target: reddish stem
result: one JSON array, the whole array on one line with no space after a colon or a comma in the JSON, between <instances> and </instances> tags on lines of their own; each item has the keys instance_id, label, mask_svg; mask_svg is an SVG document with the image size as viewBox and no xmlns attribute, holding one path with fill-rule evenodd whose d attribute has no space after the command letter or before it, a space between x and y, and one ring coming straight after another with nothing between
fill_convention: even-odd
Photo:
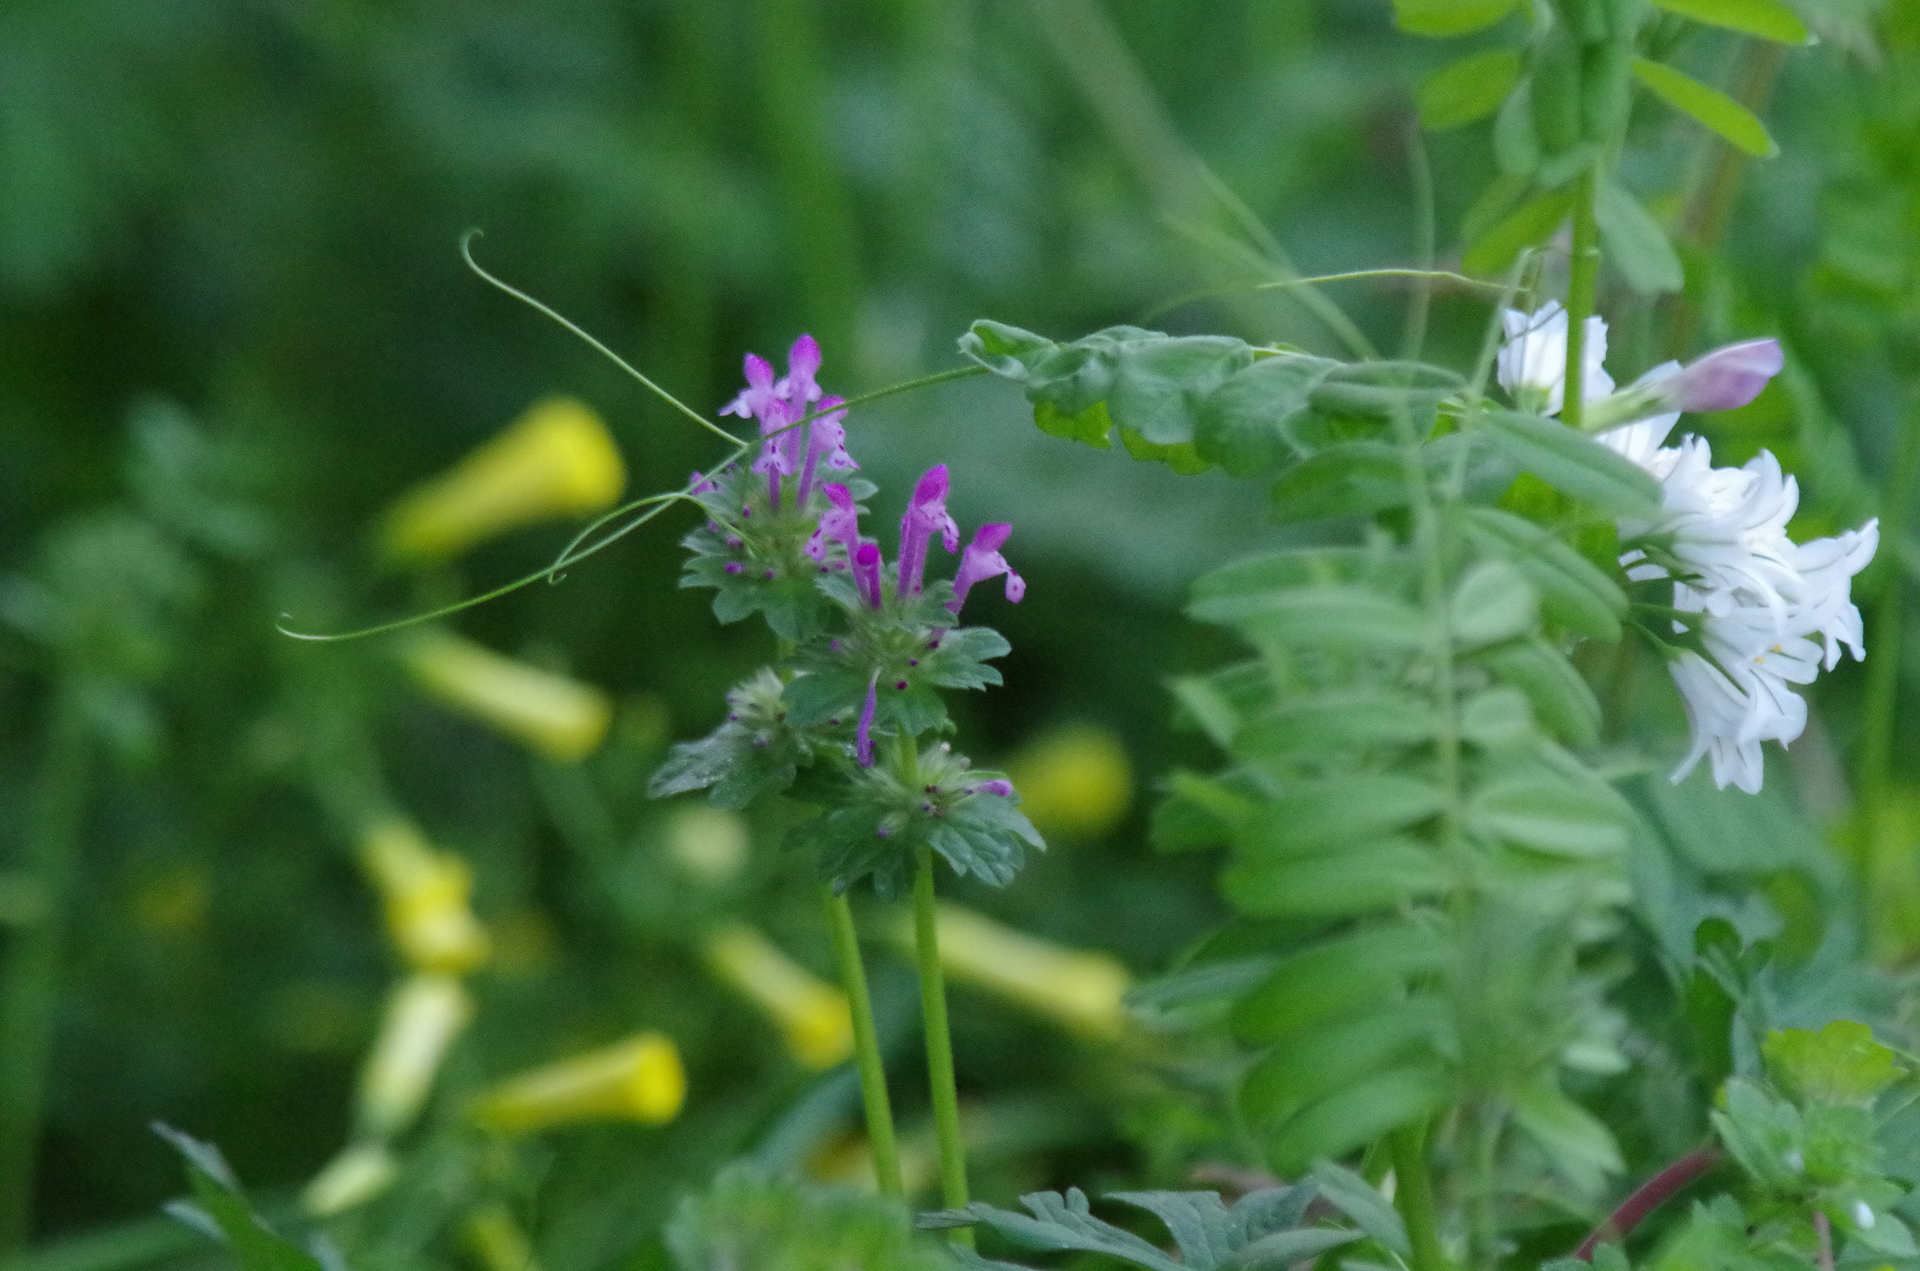
<instances>
[{"instance_id":1,"label":"reddish stem","mask_svg":"<svg viewBox=\"0 0 1920 1271\"><path fill-rule=\"evenodd\" d=\"M1698 1149L1680 1158L1646 1181L1623 1201L1610 1216L1590 1233L1572 1256L1576 1259L1590 1262L1595 1248L1603 1242L1619 1239L1628 1234L1656 1209L1720 1163L1722 1158L1718 1150L1710 1146Z\"/></svg>"}]
</instances>

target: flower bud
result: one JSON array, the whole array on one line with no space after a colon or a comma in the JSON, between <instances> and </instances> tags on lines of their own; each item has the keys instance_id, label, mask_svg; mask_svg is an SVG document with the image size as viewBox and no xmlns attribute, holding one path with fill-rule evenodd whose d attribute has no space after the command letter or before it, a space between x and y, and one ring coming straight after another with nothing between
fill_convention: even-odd
<instances>
[{"instance_id":1,"label":"flower bud","mask_svg":"<svg viewBox=\"0 0 1920 1271\"><path fill-rule=\"evenodd\" d=\"M379 542L384 556L407 566L444 560L497 533L546 520L575 517L608 508L618 500L626 484L623 462L606 426L589 407L572 398L552 397L536 403L507 429L472 452L448 472L406 494L389 510Z\"/></svg>"},{"instance_id":2,"label":"flower bud","mask_svg":"<svg viewBox=\"0 0 1920 1271\"><path fill-rule=\"evenodd\" d=\"M576 762L598 749L612 719L612 703L599 689L562 675L508 658L446 631L428 630L408 637L399 643L400 658L421 688L443 704L558 762Z\"/></svg>"},{"instance_id":3,"label":"flower bud","mask_svg":"<svg viewBox=\"0 0 1920 1271\"><path fill-rule=\"evenodd\" d=\"M647 1032L603 1048L550 1063L501 1082L480 1098L473 1111L474 1118L486 1127L512 1133L532 1132L560 1124L588 1120L630 1120L648 1124L665 1124L677 1115L685 1096L685 1074L674 1042L660 1033Z\"/></svg>"},{"instance_id":4,"label":"flower bud","mask_svg":"<svg viewBox=\"0 0 1920 1271\"><path fill-rule=\"evenodd\" d=\"M818 1071L841 1063L853 1053L853 1039L850 1007L844 992L812 975L754 929L738 922L713 929L703 940L702 953L715 976L760 1007L781 1028L787 1050L800 1064Z\"/></svg>"},{"instance_id":5,"label":"flower bud","mask_svg":"<svg viewBox=\"0 0 1920 1271\"><path fill-rule=\"evenodd\" d=\"M364 1204L386 1190L397 1176L398 1166L387 1146L380 1142L361 1142L350 1145L333 1158L300 1192L301 1208L315 1218L328 1218Z\"/></svg>"},{"instance_id":6,"label":"flower bud","mask_svg":"<svg viewBox=\"0 0 1920 1271\"><path fill-rule=\"evenodd\" d=\"M1667 409L1685 412L1705 412L1735 409L1749 404L1784 367L1784 357L1777 339L1767 338L1736 343L1708 353L1669 378L1658 383Z\"/></svg>"},{"instance_id":7,"label":"flower bud","mask_svg":"<svg viewBox=\"0 0 1920 1271\"><path fill-rule=\"evenodd\" d=\"M359 1120L362 1133L368 1138L387 1139L405 1129L418 1115L450 1045L470 1020L475 1006L457 978L443 974L416 974L402 981L391 995L381 1029L362 1073L359 1095Z\"/></svg>"},{"instance_id":8,"label":"flower bud","mask_svg":"<svg viewBox=\"0 0 1920 1271\"><path fill-rule=\"evenodd\" d=\"M1125 1020L1123 999L1132 977L1116 959L1105 953L1067 949L1014 930L958 905L941 904L938 911L937 928L942 968L956 981L968 983L1011 1000L1090 1038L1109 1038L1118 1034ZM903 943L912 944L912 924L903 921L897 933Z\"/></svg>"},{"instance_id":9,"label":"flower bud","mask_svg":"<svg viewBox=\"0 0 1920 1271\"><path fill-rule=\"evenodd\" d=\"M489 936L469 907L472 871L458 855L434 851L410 822L395 818L376 822L364 833L360 848L361 863L383 898L389 935L406 963L417 972L466 973L485 961L489 951Z\"/></svg>"},{"instance_id":10,"label":"flower bud","mask_svg":"<svg viewBox=\"0 0 1920 1271\"><path fill-rule=\"evenodd\" d=\"M1092 724L1073 724L1051 730L1026 744L1007 762L1007 771L1021 798L1021 809L1045 837L1097 839L1111 832L1125 816L1132 802L1130 763L1119 738L1111 729Z\"/></svg>"},{"instance_id":11,"label":"flower bud","mask_svg":"<svg viewBox=\"0 0 1920 1271\"><path fill-rule=\"evenodd\" d=\"M542 1271L527 1234L506 1207L496 1202L477 1207L465 1219L462 1232L467 1246L485 1271Z\"/></svg>"}]
</instances>

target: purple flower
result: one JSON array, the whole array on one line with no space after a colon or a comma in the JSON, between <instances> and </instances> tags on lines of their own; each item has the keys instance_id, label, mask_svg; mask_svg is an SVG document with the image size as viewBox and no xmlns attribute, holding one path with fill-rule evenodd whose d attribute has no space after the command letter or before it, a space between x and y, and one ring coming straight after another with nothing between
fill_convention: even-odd
<instances>
[{"instance_id":1,"label":"purple flower","mask_svg":"<svg viewBox=\"0 0 1920 1271\"><path fill-rule=\"evenodd\" d=\"M712 478L705 476L697 470L690 473L689 484L689 493L696 496L706 493L716 492L718 487Z\"/></svg>"},{"instance_id":2,"label":"purple flower","mask_svg":"<svg viewBox=\"0 0 1920 1271\"><path fill-rule=\"evenodd\" d=\"M817 467L823 458L827 469L838 471L856 470L859 466L845 448L846 436L844 425L845 409L838 409L844 400L838 397L827 397L820 402L817 415L806 428L808 434L805 463L797 496L797 504L804 505L812 489Z\"/></svg>"},{"instance_id":3,"label":"purple flower","mask_svg":"<svg viewBox=\"0 0 1920 1271\"><path fill-rule=\"evenodd\" d=\"M972 586L979 582L1002 574L1006 574L1005 595L1010 602L1018 603L1024 597L1026 586L1023 578L1013 570L999 550L1009 537L1012 526L1004 523L992 523L981 526L965 549L954 583L954 597L946 607L957 615Z\"/></svg>"},{"instance_id":4,"label":"purple flower","mask_svg":"<svg viewBox=\"0 0 1920 1271\"><path fill-rule=\"evenodd\" d=\"M935 532L939 533L946 551L951 553L959 549L959 528L947 510L945 501L949 487L948 468L943 463L927 471L918 482L901 523L899 553L899 586L901 594L909 596L922 592L928 541Z\"/></svg>"},{"instance_id":5,"label":"purple flower","mask_svg":"<svg viewBox=\"0 0 1920 1271\"><path fill-rule=\"evenodd\" d=\"M774 384L774 391L784 400L803 407L822 398L822 390L814 380L823 360L822 353L817 341L809 334L802 334L790 348L788 356L788 375Z\"/></svg>"},{"instance_id":6,"label":"purple flower","mask_svg":"<svg viewBox=\"0 0 1920 1271\"><path fill-rule=\"evenodd\" d=\"M882 595L881 578L882 557L878 545L871 543L860 543L854 551L852 563L856 583L862 596L871 608L877 610L882 607Z\"/></svg>"},{"instance_id":7,"label":"purple flower","mask_svg":"<svg viewBox=\"0 0 1920 1271\"><path fill-rule=\"evenodd\" d=\"M1002 797L1012 797L1014 790L1012 783L1007 779L995 779L974 784L966 788L965 792L971 794L987 794Z\"/></svg>"},{"instance_id":8,"label":"purple flower","mask_svg":"<svg viewBox=\"0 0 1920 1271\"><path fill-rule=\"evenodd\" d=\"M808 556L821 563L826 564L830 542L842 543L849 562L853 560L859 546L858 512L852 494L845 485L827 484L822 487L831 505L820 514L817 528L803 549Z\"/></svg>"},{"instance_id":9,"label":"purple flower","mask_svg":"<svg viewBox=\"0 0 1920 1271\"><path fill-rule=\"evenodd\" d=\"M720 411L720 415L733 415L744 419L751 417L762 421L763 427L766 414L771 405L780 400L772 365L757 354L748 353L744 360L744 372L749 385Z\"/></svg>"},{"instance_id":10,"label":"purple flower","mask_svg":"<svg viewBox=\"0 0 1920 1271\"><path fill-rule=\"evenodd\" d=\"M756 419L764 442L751 471L768 476L770 504L777 510L781 501L781 477L790 476L800 469L804 452L806 472L798 498L804 501L817 457L814 449L799 436L804 429L793 427L806 416L808 404L821 399L822 391L814 379L823 358L817 342L811 335L802 335L789 349L787 375L776 380L772 364L755 354L747 354L744 365L748 386L719 413ZM844 430L840 430L833 445L844 456Z\"/></svg>"},{"instance_id":11,"label":"purple flower","mask_svg":"<svg viewBox=\"0 0 1920 1271\"><path fill-rule=\"evenodd\" d=\"M1669 409L1687 412L1703 412L1735 409L1751 402L1766 386L1769 381L1783 369L1784 357L1778 341L1770 337L1732 344L1706 354L1658 385Z\"/></svg>"},{"instance_id":12,"label":"purple flower","mask_svg":"<svg viewBox=\"0 0 1920 1271\"><path fill-rule=\"evenodd\" d=\"M876 668L869 685L856 732L856 759L861 768L871 767L876 763L871 731L877 707L877 681L879 672Z\"/></svg>"}]
</instances>

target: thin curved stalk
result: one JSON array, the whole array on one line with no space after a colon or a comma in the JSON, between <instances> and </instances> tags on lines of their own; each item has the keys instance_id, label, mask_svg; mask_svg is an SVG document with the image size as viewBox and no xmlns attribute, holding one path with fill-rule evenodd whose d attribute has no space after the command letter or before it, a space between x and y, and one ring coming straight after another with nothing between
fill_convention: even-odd
<instances>
[{"instance_id":1,"label":"thin curved stalk","mask_svg":"<svg viewBox=\"0 0 1920 1271\"><path fill-rule=\"evenodd\" d=\"M938 943L934 865L931 847L918 847L913 903L916 957L920 977L930 1090L938 1142L943 1204L950 1209L965 1208L969 1198L964 1148L961 1138L952 1047ZM973 1245L971 1228L953 1228L949 1237L955 1244Z\"/></svg>"},{"instance_id":2,"label":"thin curved stalk","mask_svg":"<svg viewBox=\"0 0 1920 1271\"><path fill-rule=\"evenodd\" d=\"M895 1130L881 1054L878 1045L870 994L859 947L857 932L848 898L823 887L823 899L850 1008L867 1128L877 1186L884 1195L899 1197L904 1194Z\"/></svg>"}]
</instances>

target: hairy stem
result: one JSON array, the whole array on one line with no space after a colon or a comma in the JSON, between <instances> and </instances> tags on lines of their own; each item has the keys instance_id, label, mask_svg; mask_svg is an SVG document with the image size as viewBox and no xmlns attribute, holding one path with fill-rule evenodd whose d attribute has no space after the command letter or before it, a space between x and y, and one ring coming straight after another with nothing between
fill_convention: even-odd
<instances>
[{"instance_id":1,"label":"hairy stem","mask_svg":"<svg viewBox=\"0 0 1920 1271\"><path fill-rule=\"evenodd\" d=\"M89 761L85 722L76 690L63 686L53 703L42 767L30 812L21 875L38 899L37 912L12 933L0 971L0 1258L23 1249L31 1233L36 1154L43 1114L66 923L89 776Z\"/></svg>"},{"instance_id":2,"label":"hairy stem","mask_svg":"<svg viewBox=\"0 0 1920 1271\"><path fill-rule=\"evenodd\" d=\"M894 1127L883 1064L878 1044L868 987L849 899L823 887L823 897L844 987L850 1003L857 1062L876 1183L883 1194L896 1197L904 1195Z\"/></svg>"},{"instance_id":3,"label":"hairy stem","mask_svg":"<svg viewBox=\"0 0 1920 1271\"><path fill-rule=\"evenodd\" d=\"M924 844L918 848L914 895L915 947L921 986L929 1081L938 1142L943 1204L950 1209L964 1208L969 1201L964 1148L961 1138L951 1039L938 942L933 850ZM950 1237L956 1244L973 1245L971 1228L954 1228Z\"/></svg>"},{"instance_id":4,"label":"hairy stem","mask_svg":"<svg viewBox=\"0 0 1920 1271\"><path fill-rule=\"evenodd\" d=\"M1596 170L1591 166L1578 177L1574 188L1571 262L1567 308L1566 366L1561 419L1576 431L1583 427L1585 382L1584 367L1587 319L1594 313L1599 256L1594 208L1596 181Z\"/></svg>"},{"instance_id":5,"label":"hairy stem","mask_svg":"<svg viewBox=\"0 0 1920 1271\"><path fill-rule=\"evenodd\" d=\"M1448 1271L1448 1264L1440 1245L1434 1189L1427 1156L1426 1125L1406 1127L1393 1133L1390 1144L1396 1183L1394 1202L1405 1223L1412 1250L1411 1271Z\"/></svg>"},{"instance_id":6,"label":"hairy stem","mask_svg":"<svg viewBox=\"0 0 1920 1271\"><path fill-rule=\"evenodd\" d=\"M1609 1217L1589 1234L1573 1255L1577 1260L1590 1261L1598 1245L1621 1239L1632 1232L1651 1213L1719 1164L1722 1158L1717 1149L1710 1146L1698 1149L1683 1156L1647 1180L1624 1200Z\"/></svg>"}]
</instances>

